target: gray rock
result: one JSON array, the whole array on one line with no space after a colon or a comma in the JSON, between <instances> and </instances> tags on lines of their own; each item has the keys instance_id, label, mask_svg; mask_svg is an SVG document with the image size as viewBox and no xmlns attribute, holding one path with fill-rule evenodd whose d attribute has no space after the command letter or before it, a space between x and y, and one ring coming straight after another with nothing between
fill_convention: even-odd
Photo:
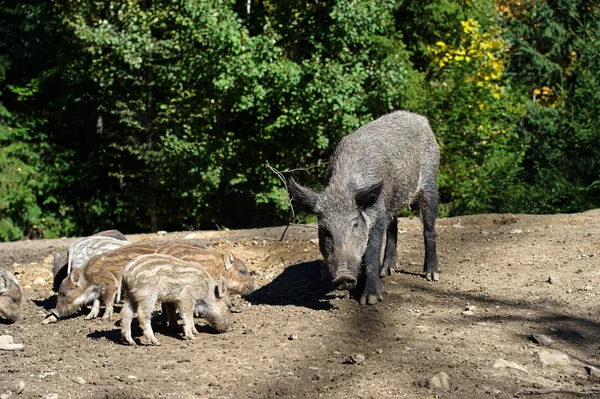
<instances>
[{"instance_id":1,"label":"gray rock","mask_svg":"<svg viewBox=\"0 0 600 399\"><path fill-rule=\"evenodd\" d=\"M13 344L14 342L14 340L12 336L8 335L0 335L0 343Z\"/></svg>"},{"instance_id":2,"label":"gray rock","mask_svg":"<svg viewBox=\"0 0 600 399\"><path fill-rule=\"evenodd\" d=\"M366 359L364 355L359 353L355 353L357 354L352 354L348 359L346 363L352 364L356 364L358 365L363 364Z\"/></svg>"},{"instance_id":3,"label":"gray rock","mask_svg":"<svg viewBox=\"0 0 600 399\"><path fill-rule=\"evenodd\" d=\"M21 380L14 384L14 385L11 389L15 394L19 394L24 390L25 386L25 382Z\"/></svg>"},{"instance_id":4,"label":"gray rock","mask_svg":"<svg viewBox=\"0 0 600 399\"><path fill-rule=\"evenodd\" d=\"M545 335L541 334L531 334L530 337L533 341L542 346L549 346L553 344L554 342L552 339Z\"/></svg>"},{"instance_id":5,"label":"gray rock","mask_svg":"<svg viewBox=\"0 0 600 399\"><path fill-rule=\"evenodd\" d=\"M558 366L563 366L568 365L570 361L569 356L561 352L555 350L545 349L539 349L534 352L534 359L543 365L551 367Z\"/></svg>"},{"instance_id":6,"label":"gray rock","mask_svg":"<svg viewBox=\"0 0 600 399\"><path fill-rule=\"evenodd\" d=\"M441 390L446 391L450 390L450 383L448 374L444 372L440 372L431 377L427 384L427 388L434 390Z\"/></svg>"},{"instance_id":7,"label":"gray rock","mask_svg":"<svg viewBox=\"0 0 600 399\"><path fill-rule=\"evenodd\" d=\"M593 366L587 365L585 367L587 374L591 377L598 379L600 379L600 369L597 368Z\"/></svg>"},{"instance_id":8,"label":"gray rock","mask_svg":"<svg viewBox=\"0 0 600 399\"><path fill-rule=\"evenodd\" d=\"M7 399L11 397L12 396L12 392L8 389L1 394L0 395L0 399Z\"/></svg>"},{"instance_id":9,"label":"gray rock","mask_svg":"<svg viewBox=\"0 0 600 399\"><path fill-rule=\"evenodd\" d=\"M525 367L513 362L511 362L500 358L495 361L493 368L508 368L517 370L525 372L529 372L528 371Z\"/></svg>"}]
</instances>

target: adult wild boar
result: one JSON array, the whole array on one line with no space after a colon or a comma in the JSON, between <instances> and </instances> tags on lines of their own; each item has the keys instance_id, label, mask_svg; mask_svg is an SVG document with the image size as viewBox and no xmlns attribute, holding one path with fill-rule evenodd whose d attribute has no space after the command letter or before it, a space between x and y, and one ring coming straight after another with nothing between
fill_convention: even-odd
<instances>
[{"instance_id":1,"label":"adult wild boar","mask_svg":"<svg viewBox=\"0 0 600 399\"><path fill-rule=\"evenodd\" d=\"M438 203L437 175L439 163L439 149L427 119L420 115L403 111L396 111L363 126L353 133L343 138L330 158L322 192L317 192L296 183L293 179L289 181L288 188L293 201L318 216L318 231L320 248L333 279L333 287L342 290L351 290L356 287L360 272L365 274L364 292L359 292L361 304L373 304L382 299L380 275L392 274L396 264L397 220L395 213L399 208L418 203L424 230L425 253L424 270L427 280L439 280L435 225ZM386 243L383 264L379 261L385 233Z\"/></svg>"}]
</instances>

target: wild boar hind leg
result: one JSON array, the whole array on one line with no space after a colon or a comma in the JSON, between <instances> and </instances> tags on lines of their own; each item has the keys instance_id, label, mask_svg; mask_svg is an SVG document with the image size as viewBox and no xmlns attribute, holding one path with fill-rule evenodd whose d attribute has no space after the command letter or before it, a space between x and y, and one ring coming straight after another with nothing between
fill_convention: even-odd
<instances>
[{"instance_id":1,"label":"wild boar hind leg","mask_svg":"<svg viewBox=\"0 0 600 399\"><path fill-rule=\"evenodd\" d=\"M366 277L365 289L360 298L360 304L367 304L371 305L383 300L381 292L380 272L381 266L381 250L383 243L384 233L388 225L387 218L380 217L372 228L366 250L363 259L365 270L365 279Z\"/></svg>"},{"instance_id":2,"label":"wild boar hind leg","mask_svg":"<svg viewBox=\"0 0 600 399\"><path fill-rule=\"evenodd\" d=\"M154 309L154 301L144 302L140 303L138 307L137 314L138 321L143 331L145 338L152 344L158 346L160 345L160 341L156 338L153 332L151 325L151 316Z\"/></svg>"},{"instance_id":3,"label":"wild boar hind leg","mask_svg":"<svg viewBox=\"0 0 600 399\"><path fill-rule=\"evenodd\" d=\"M107 285L102 295L102 299L104 303L105 307L105 311L102 318L110 320L113 314L114 310L114 305L116 294L116 290L117 290L116 286L109 286Z\"/></svg>"},{"instance_id":4,"label":"wild boar hind leg","mask_svg":"<svg viewBox=\"0 0 600 399\"><path fill-rule=\"evenodd\" d=\"M121 334L123 339L130 345L136 345L135 341L132 339L131 330L131 324L134 316L134 312L131 301L127 300L124 305L121 311Z\"/></svg>"}]
</instances>

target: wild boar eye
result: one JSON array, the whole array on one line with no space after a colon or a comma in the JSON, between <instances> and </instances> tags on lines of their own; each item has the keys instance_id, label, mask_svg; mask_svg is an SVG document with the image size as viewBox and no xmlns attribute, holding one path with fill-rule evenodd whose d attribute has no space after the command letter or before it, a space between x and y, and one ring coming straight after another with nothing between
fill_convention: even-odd
<instances>
[{"instance_id":1,"label":"wild boar eye","mask_svg":"<svg viewBox=\"0 0 600 399\"><path fill-rule=\"evenodd\" d=\"M238 272L241 275L246 275L248 274L247 270L243 269L239 269Z\"/></svg>"},{"instance_id":2,"label":"wild boar eye","mask_svg":"<svg viewBox=\"0 0 600 399\"><path fill-rule=\"evenodd\" d=\"M16 303L17 301L17 299L12 297L10 297L10 301L13 303Z\"/></svg>"},{"instance_id":3,"label":"wild boar eye","mask_svg":"<svg viewBox=\"0 0 600 399\"><path fill-rule=\"evenodd\" d=\"M357 221L356 220L353 224L353 229L357 229L359 226L359 222Z\"/></svg>"}]
</instances>

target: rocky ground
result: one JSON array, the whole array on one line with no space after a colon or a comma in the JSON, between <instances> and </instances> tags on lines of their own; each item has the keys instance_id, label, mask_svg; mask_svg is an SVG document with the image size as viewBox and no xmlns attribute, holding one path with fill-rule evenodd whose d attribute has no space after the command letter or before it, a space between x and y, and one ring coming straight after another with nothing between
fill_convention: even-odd
<instances>
[{"instance_id":1,"label":"rocky ground","mask_svg":"<svg viewBox=\"0 0 600 399\"><path fill-rule=\"evenodd\" d=\"M314 226L290 227L282 241L278 241L285 227L221 232L192 232L127 236L132 241L211 243L244 259L261 287L246 299L235 298L234 330L218 335L197 318L200 334L195 341L185 341L156 324L160 347L122 345L117 320L84 320L82 315L46 325L40 324L57 301L51 289L51 254L67 248L75 239L28 241L0 244L0 269L12 270L23 286L25 320L12 324L0 324L0 333L25 346L22 350L0 351L0 394L2 398L161 398L222 397L429 398L489 398L530 397L541 398L600 397L600 312L600 209L579 214L534 216L528 215L483 215L442 219L438 223L438 248L442 272L440 282L428 282L420 276L423 256L422 230L418 219L400 219L397 273L383 280L385 302L366 307L330 291L330 279L321 262Z\"/></svg>"}]
</instances>

